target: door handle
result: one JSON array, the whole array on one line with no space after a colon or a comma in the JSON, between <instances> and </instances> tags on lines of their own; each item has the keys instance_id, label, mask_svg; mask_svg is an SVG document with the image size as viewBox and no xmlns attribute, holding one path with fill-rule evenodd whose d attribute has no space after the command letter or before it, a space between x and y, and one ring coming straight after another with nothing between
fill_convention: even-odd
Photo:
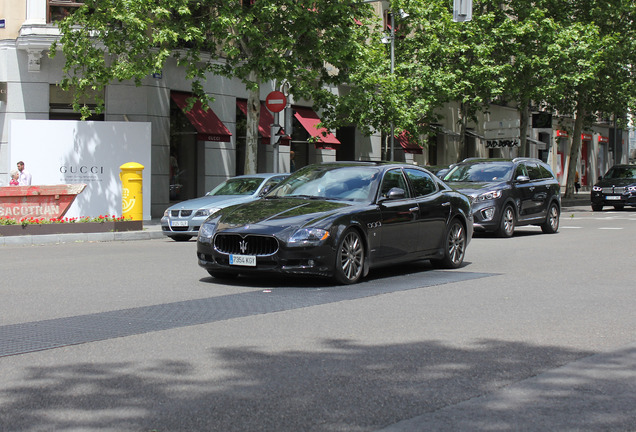
<instances>
[{"instance_id":1,"label":"door handle","mask_svg":"<svg viewBox=\"0 0 636 432\"><path fill-rule=\"evenodd\" d=\"M415 212L419 210L419 207L411 207L413 208L409 208L409 212Z\"/></svg>"},{"instance_id":2,"label":"door handle","mask_svg":"<svg viewBox=\"0 0 636 432\"><path fill-rule=\"evenodd\" d=\"M441 206L446 207L446 206L450 206L450 202L445 202L441 204Z\"/></svg>"}]
</instances>

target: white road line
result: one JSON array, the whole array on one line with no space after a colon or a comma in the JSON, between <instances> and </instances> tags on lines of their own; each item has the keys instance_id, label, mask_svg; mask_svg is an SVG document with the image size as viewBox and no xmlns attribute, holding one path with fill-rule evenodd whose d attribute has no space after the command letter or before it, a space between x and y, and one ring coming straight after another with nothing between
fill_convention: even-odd
<instances>
[{"instance_id":1,"label":"white road line","mask_svg":"<svg viewBox=\"0 0 636 432\"><path fill-rule=\"evenodd\" d=\"M600 227L597 229L602 230L621 230L624 228L616 227Z\"/></svg>"}]
</instances>

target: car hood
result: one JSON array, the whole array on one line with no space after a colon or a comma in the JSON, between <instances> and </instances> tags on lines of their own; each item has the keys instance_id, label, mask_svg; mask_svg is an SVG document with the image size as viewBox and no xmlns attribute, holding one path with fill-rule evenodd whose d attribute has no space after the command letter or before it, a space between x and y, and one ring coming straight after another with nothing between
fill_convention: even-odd
<instances>
[{"instance_id":1,"label":"car hood","mask_svg":"<svg viewBox=\"0 0 636 432\"><path fill-rule=\"evenodd\" d=\"M256 198L252 195L243 195L239 196L235 195L221 195L217 196L205 196L185 201L172 205L168 210L194 210L218 207L225 207L245 203Z\"/></svg>"},{"instance_id":2,"label":"car hood","mask_svg":"<svg viewBox=\"0 0 636 432\"><path fill-rule=\"evenodd\" d=\"M310 199L286 198L263 199L224 210L217 223L217 231L241 229L246 229L260 231L264 233L273 233L283 230L294 230L300 227L315 224L345 209L351 208L352 204L344 202Z\"/></svg>"},{"instance_id":3,"label":"car hood","mask_svg":"<svg viewBox=\"0 0 636 432\"><path fill-rule=\"evenodd\" d=\"M479 195L484 192L500 189L507 187L507 184L503 182L445 182L448 186L457 191L466 195L474 197Z\"/></svg>"},{"instance_id":4,"label":"car hood","mask_svg":"<svg viewBox=\"0 0 636 432\"><path fill-rule=\"evenodd\" d=\"M612 178L606 178L608 179L603 179L597 182L596 186L605 187L619 186L620 187L628 186L636 183L636 179Z\"/></svg>"}]
</instances>

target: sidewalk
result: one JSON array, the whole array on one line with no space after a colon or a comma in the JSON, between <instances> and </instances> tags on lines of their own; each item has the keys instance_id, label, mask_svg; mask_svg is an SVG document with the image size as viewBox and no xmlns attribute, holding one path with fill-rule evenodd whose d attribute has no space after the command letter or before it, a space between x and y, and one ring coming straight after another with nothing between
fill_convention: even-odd
<instances>
[{"instance_id":1,"label":"sidewalk","mask_svg":"<svg viewBox=\"0 0 636 432\"><path fill-rule=\"evenodd\" d=\"M40 235L12 236L4 237L0 236L0 247L7 245L38 245L79 242L96 242L119 241L144 240L166 238L162 233L161 224L159 220L143 221L143 230L139 231L108 232L98 233L84 233L62 234Z\"/></svg>"}]
</instances>

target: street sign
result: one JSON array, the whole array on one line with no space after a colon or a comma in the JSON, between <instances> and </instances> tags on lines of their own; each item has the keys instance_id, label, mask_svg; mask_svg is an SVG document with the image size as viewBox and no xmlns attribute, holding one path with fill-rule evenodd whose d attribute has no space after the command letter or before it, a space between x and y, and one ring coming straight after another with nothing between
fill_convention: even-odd
<instances>
[{"instance_id":1,"label":"street sign","mask_svg":"<svg viewBox=\"0 0 636 432\"><path fill-rule=\"evenodd\" d=\"M282 92L278 91L271 91L267 96L265 102L266 107L273 113L277 113L283 110L287 103L287 98Z\"/></svg>"}]
</instances>

